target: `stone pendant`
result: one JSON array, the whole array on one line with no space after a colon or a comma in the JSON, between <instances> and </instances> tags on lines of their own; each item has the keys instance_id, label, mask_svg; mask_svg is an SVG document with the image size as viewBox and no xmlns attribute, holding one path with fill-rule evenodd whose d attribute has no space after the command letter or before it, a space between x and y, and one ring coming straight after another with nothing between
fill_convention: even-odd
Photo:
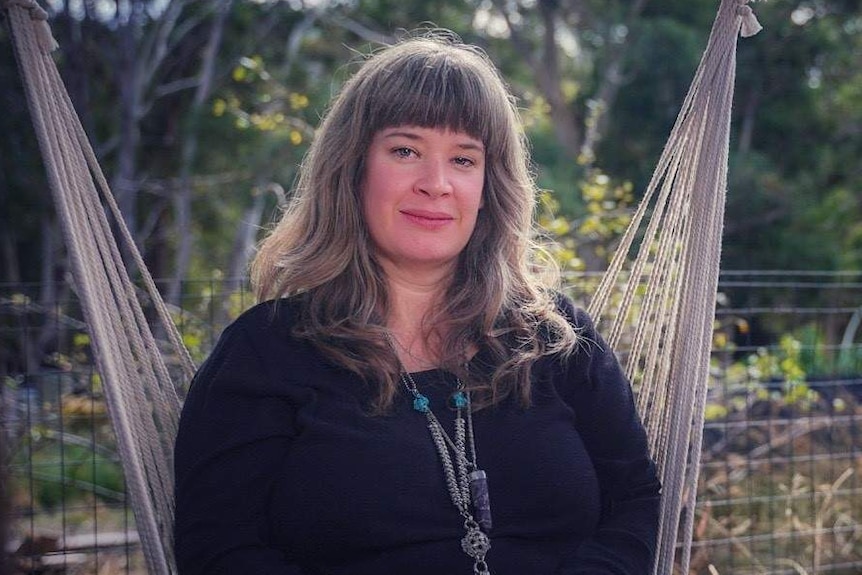
<instances>
[{"instance_id":1,"label":"stone pendant","mask_svg":"<svg viewBox=\"0 0 862 575\"><path fill-rule=\"evenodd\" d=\"M485 533L491 532L492 524L492 520L487 480L486 473L482 470L474 470L469 475L469 484L472 506L473 517Z\"/></svg>"}]
</instances>

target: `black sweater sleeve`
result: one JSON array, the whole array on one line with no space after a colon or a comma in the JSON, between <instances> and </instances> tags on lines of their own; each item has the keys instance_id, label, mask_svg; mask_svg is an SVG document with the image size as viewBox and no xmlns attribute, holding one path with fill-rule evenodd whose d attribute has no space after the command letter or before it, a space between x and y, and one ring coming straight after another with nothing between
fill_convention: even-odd
<instances>
[{"instance_id":1,"label":"black sweater sleeve","mask_svg":"<svg viewBox=\"0 0 862 575\"><path fill-rule=\"evenodd\" d=\"M265 505L274 469L283 460L291 440L294 411L289 401L274 388L273 380L242 323L235 323L225 331L215 349L196 375L183 408L175 453L176 503L175 530L175 551L179 572L183 575L262 573L277 575L304 575L304 571L290 563L280 550L268 545Z\"/></svg>"},{"instance_id":2,"label":"black sweater sleeve","mask_svg":"<svg viewBox=\"0 0 862 575\"><path fill-rule=\"evenodd\" d=\"M645 575L652 572L658 528L660 482L657 477L655 466L649 454L646 435L635 408L630 386L614 354L598 334L586 313L568 306L567 313L579 329L580 346L570 360L562 394L575 413L576 423L596 471L602 496L602 516L595 534L580 544L563 563L558 575Z\"/></svg>"}]
</instances>

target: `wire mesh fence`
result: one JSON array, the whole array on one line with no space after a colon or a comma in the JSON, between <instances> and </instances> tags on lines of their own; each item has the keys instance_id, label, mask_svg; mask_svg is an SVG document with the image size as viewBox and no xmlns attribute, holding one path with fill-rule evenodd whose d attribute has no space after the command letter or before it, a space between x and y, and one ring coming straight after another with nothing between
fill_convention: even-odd
<instances>
[{"instance_id":1,"label":"wire mesh fence","mask_svg":"<svg viewBox=\"0 0 862 575\"><path fill-rule=\"evenodd\" d=\"M862 572L862 460L860 456L860 421L862 417L862 334L858 334L862 311L862 274L766 272L726 272L722 275L716 324L690 574L846 574ZM14 563L13 573L90 573L103 575L146 573L101 388L102 382L92 366L89 337L68 285L0 285L0 433L9 480L11 535L6 550ZM182 306L173 311L186 345L198 362L205 357L223 327L254 300L242 284L214 281L189 283ZM576 277L569 280L576 298L580 287L589 290L590 278Z\"/></svg>"},{"instance_id":2,"label":"wire mesh fence","mask_svg":"<svg viewBox=\"0 0 862 575\"><path fill-rule=\"evenodd\" d=\"M759 273L723 273L713 354L713 374L706 414L693 568L700 572L712 562L721 573L745 574L862 573L862 481L862 460L859 456L862 388L862 348L858 331L862 307L862 285L859 274Z\"/></svg>"}]
</instances>

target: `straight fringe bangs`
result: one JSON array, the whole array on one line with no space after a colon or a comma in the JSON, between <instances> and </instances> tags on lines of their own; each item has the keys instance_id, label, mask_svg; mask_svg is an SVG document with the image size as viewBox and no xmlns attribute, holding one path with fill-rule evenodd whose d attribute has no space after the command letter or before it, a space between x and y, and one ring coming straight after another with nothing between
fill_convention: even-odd
<instances>
[{"instance_id":1,"label":"straight fringe bangs","mask_svg":"<svg viewBox=\"0 0 862 575\"><path fill-rule=\"evenodd\" d=\"M512 104L505 92L493 89L498 78L477 66L466 68L462 57L457 63L451 54L443 52L429 56L421 53L407 55L400 62L377 62L381 69L372 89L377 93L372 97L366 97L365 122L377 131L393 126L408 125L431 128L446 128L452 131L462 131L488 145L493 145L497 131L506 128L506 113ZM485 60L478 54L467 53L463 56L472 56L481 63ZM485 72L484 77L475 72Z\"/></svg>"}]
</instances>

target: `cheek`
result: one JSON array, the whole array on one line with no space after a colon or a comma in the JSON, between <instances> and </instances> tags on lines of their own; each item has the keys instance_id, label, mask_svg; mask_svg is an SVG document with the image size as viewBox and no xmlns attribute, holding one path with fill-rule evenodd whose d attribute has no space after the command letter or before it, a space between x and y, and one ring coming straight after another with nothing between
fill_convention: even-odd
<instances>
[{"instance_id":1,"label":"cheek","mask_svg":"<svg viewBox=\"0 0 862 575\"><path fill-rule=\"evenodd\" d=\"M361 195L362 203L369 215L373 215L381 209L396 204L401 196L400 190L404 188L404 182L399 178L399 174L389 171L384 173L379 173L375 172L367 175L361 190Z\"/></svg>"},{"instance_id":2,"label":"cheek","mask_svg":"<svg viewBox=\"0 0 862 575\"><path fill-rule=\"evenodd\" d=\"M366 219L379 213L382 204L385 198L385 192L380 187L380 181L374 177L370 177L365 180L360 192L360 201L364 215Z\"/></svg>"}]
</instances>

